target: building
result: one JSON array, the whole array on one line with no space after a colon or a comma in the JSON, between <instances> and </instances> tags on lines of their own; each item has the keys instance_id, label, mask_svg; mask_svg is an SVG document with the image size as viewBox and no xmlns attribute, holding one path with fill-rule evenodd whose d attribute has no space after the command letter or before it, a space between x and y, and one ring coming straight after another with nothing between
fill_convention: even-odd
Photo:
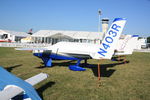
<instances>
[{"instance_id":1,"label":"building","mask_svg":"<svg viewBox=\"0 0 150 100\"><path fill-rule=\"evenodd\" d=\"M0 30L0 41L3 42L20 42L21 39L26 37L30 35L24 32L11 31L7 30Z\"/></svg>"},{"instance_id":2,"label":"building","mask_svg":"<svg viewBox=\"0 0 150 100\"><path fill-rule=\"evenodd\" d=\"M37 43L47 43L54 44L61 41L74 42L89 43L97 43L99 44L103 38L104 36L104 35L108 29L108 24L109 20L108 18L104 18L103 20L102 18L102 32L96 32L80 31L70 31L54 30L41 30L37 32L32 35L33 40Z\"/></svg>"},{"instance_id":3,"label":"building","mask_svg":"<svg viewBox=\"0 0 150 100\"><path fill-rule=\"evenodd\" d=\"M30 35L24 32L20 32L4 30L0 30L0 39L9 41L14 42L20 42L21 40L22 44L24 42L31 42L27 40L33 40L32 43L41 43L50 44L54 44L61 41L72 42L89 43L94 43L98 44L101 43L102 39L103 39L104 35L108 29L108 25L109 19L105 19L107 18L103 19L102 20L102 32L97 32L81 31L75 31L53 30L41 30L37 32L32 35L31 34L32 39L31 37L30 39Z\"/></svg>"},{"instance_id":4,"label":"building","mask_svg":"<svg viewBox=\"0 0 150 100\"><path fill-rule=\"evenodd\" d=\"M101 41L102 39L103 34L99 32L95 32L79 31L66 31L50 30L41 30L37 32L32 35L32 37L36 43L49 43L54 44L61 41L72 42L90 43L100 43L100 39Z\"/></svg>"},{"instance_id":5,"label":"building","mask_svg":"<svg viewBox=\"0 0 150 100\"><path fill-rule=\"evenodd\" d=\"M139 38L136 44L136 49L142 49L147 48L147 39L143 37L144 38Z\"/></svg>"}]
</instances>

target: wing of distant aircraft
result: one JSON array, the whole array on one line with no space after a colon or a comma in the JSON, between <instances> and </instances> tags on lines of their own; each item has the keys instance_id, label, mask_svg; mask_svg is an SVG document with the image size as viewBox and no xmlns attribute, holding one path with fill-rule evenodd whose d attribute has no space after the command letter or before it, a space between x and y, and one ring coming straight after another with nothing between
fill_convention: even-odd
<instances>
[{"instance_id":1,"label":"wing of distant aircraft","mask_svg":"<svg viewBox=\"0 0 150 100\"><path fill-rule=\"evenodd\" d=\"M44 48L41 49L45 49L47 50L33 49L33 55L38 57L42 59L45 65L49 67L52 66L52 60L55 59L72 60L77 60L77 61L76 65L71 65L68 67L72 70L77 71L82 71L87 70L79 66L81 60L94 59L111 59L112 55L113 57L114 51L115 49L118 41L123 29L126 22L126 19L120 18L115 18L113 22L108 31L105 35L105 36L101 44L96 44L84 43L80 43L60 42L51 46Z\"/></svg>"},{"instance_id":2,"label":"wing of distant aircraft","mask_svg":"<svg viewBox=\"0 0 150 100\"><path fill-rule=\"evenodd\" d=\"M30 78L25 80L25 81L19 78L5 70L3 67L0 67L0 74L1 72L0 79L0 100L42 100L39 96L35 89L34 90L33 86L40 82L44 80L48 77L48 74L42 73L41 73ZM23 98L19 98L16 96L21 95L22 97Z\"/></svg>"}]
</instances>

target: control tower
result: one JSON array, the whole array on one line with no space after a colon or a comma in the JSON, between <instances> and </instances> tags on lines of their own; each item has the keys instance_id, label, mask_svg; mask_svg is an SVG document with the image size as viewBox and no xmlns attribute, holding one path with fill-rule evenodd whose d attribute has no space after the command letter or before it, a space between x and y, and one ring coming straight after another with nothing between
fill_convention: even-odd
<instances>
[{"instance_id":1,"label":"control tower","mask_svg":"<svg viewBox=\"0 0 150 100\"><path fill-rule=\"evenodd\" d=\"M103 18L102 21L102 32L105 34L106 33L108 29L109 19L107 18Z\"/></svg>"},{"instance_id":2,"label":"control tower","mask_svg":"<svg viewBox=\"0 0 150 100\"><path fill-rule=\"evenodd\" d=\"M109 19L107 18L103 18L102 21L102 27L103 39L108 29Z\"/></svg>"}]
</instances>

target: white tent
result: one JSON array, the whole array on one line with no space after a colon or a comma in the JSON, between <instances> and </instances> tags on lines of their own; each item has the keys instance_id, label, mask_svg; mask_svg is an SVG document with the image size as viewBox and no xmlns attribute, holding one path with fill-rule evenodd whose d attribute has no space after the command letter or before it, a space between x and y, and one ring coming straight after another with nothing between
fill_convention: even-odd
<instances>
[{"instance_id":1,"label":"white tent","mask_svg":"<svg viewBox=\"0 0 150 100\"><path fill-rule=\"evenodd\" d=\"M55 39L58 38L59 40L61 34L61 38L64 37L65 39L68 38L68 40L72 39L71 41L75 40L80 41L84 42L83 41L83 40L86 41L98 42L99 43L101 39L102 41L103 33L101 32L95 32L81 31L69 31L55 30L41 30L37 32L32 35L32 37L36 38L37 41L37 37L40 41L46 41L48 37L49 38L54 38L55 35ZM46 40L41 40L44 39ZM51 41L53 41L52 39Z\"/></svg>"}]
</instances>

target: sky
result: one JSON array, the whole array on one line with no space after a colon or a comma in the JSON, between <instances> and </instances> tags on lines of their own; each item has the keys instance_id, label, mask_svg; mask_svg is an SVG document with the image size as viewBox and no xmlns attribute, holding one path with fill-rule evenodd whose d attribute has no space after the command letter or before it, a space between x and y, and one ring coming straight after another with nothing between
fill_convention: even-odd
<instances>
[{"instance_id":1,"label":"sky","mask_svg":"<svg viewBox=\"0 0 150 100\"><path fill-rule=\"evenodd\" d=\"M62 30L83 31L91 31L95 32L98 31L98 9L101 9L102 13L101 18L109 18L110 20L110 25L114 18L119 18L119 17L128 19L127 20L127 22L123 32L123 34L137 34L144 37L150 36L150 0L0 0L0 29L7 30L19 31L28 32L28 30L32 28L34 33L35 32L41 30Z\"/></svg>"}]
</instances>

